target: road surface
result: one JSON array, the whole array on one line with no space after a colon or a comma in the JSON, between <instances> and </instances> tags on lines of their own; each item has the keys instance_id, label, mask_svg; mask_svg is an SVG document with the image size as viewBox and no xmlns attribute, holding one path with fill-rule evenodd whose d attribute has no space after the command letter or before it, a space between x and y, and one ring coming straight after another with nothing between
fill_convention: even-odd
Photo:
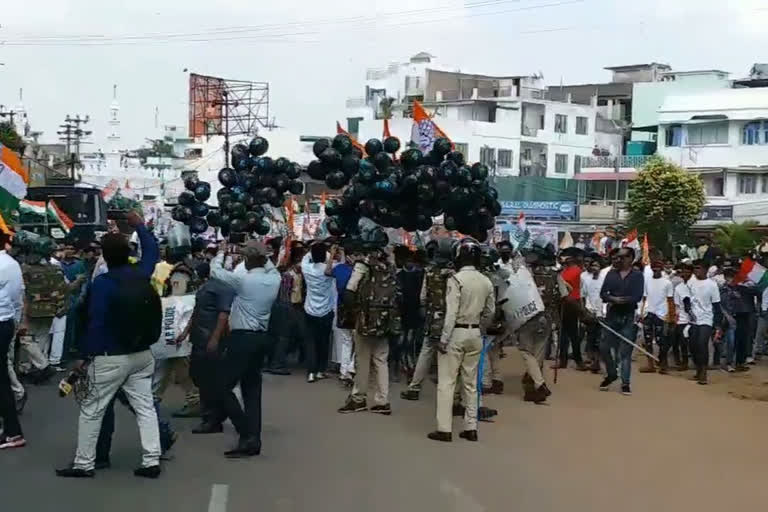
<instances>
[{"instance_id":1,"label":"road surface","mask_svg":"<svg viewBox=\"0 0 768 512\"><path fill-rule=\"evenodd\" d=\"M480 423L480 443L470 443L455 436L452 445L427 440L426 434L434 428L434 385L428 383L419 403L400 400L401 385L392 385L393 416L384 417L368 413L341 415L336 412L346 393L333 379L307 385L299 375L284 377L265 375L263 455L249 460L226 460L221 453L235 441L230 425L221 435L195 436L189 433L195 420L173 420L181 437L159 480L149 481L131 475L140 458L135 419L120 406L110 470L100 471L92 481L55 478L53 469L72 459L76 432L76 407L72 399L59 399L53 386L34 388L22 420L29 445L25 449L0 453L0 511L221 512L387 512L618 511L708 511L753 509L768 502L766 433L768 429L768 403L738 399L703 388L681 378L635 374L632 397L597 390L599 376L562 370L549 406L537 406L520 401L519 380L521 369L516 351L510 350L504 363L508 394L488 398L486 404L501 410L496 423ZM179 406L183 398L175 389L168 407Z\"/></svg>"}]
</instances>

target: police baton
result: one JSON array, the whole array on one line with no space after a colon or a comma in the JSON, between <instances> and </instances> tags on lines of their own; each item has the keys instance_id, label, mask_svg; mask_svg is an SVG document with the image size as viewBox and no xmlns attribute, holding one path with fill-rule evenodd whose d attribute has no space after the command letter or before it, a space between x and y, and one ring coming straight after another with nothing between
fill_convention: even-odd
<instances>
[{"instance_id":1,"label":"police baton","mask_svg":"<svg viewBox=\"0 0 768 512\"><path fill-rule=\"evenodd\" d=\"M634 343L602 321L598 320L597 322L604 328L608 331L613 334L621 340L630 345L638 349L644 354L657 362L661 361L658 358L641 347Z\"/></svg>"}]
</instances>

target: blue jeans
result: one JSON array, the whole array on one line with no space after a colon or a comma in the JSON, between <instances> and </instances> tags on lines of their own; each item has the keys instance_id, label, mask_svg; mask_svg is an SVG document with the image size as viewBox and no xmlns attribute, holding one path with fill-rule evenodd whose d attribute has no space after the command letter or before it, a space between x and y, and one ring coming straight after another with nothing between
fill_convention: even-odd
<instances>
[{"instance_id":1,"label":"blue jeans","mask_svg":"<svg viewBox=\"0 0 768 512\"><path fill-rule=\"evenodd\" d=\"M726 330L724 334L723 341L726 347L726 364L733 367L735 360L735 337L736 327L733 325Z\"/></svg>"},{"instance_id":2,"label":"blue jeans","mask_svg":"<svg viewBox=\"0 0 768 512\"><path fill-rule=\"evenodd\" d=\"M629 385L631 376L631 359L633 347L620 339L604 328L600 348L601 355L607 370L607 377L613 379L617 378L617 368L615 358L618 357L620 364L621 375L622 384ZM627 315L609 316L606 320L606 324L614 330L626 338L634 342L637 336L637 327L634 321L634 315Z\"/></svg>"}]
</instances>

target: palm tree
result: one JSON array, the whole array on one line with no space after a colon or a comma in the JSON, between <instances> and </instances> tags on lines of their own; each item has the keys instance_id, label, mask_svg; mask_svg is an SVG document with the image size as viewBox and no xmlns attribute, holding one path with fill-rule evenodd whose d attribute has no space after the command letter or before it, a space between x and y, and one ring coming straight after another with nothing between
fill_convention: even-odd
<instances>
[{"instance_id":1,"label":"palm tree","mask_svg":"<svg viewBox=\"0 0 768 512\"><path fill-rule=\"evenodd\" d=\"M393 112L393 106L395 102L395 98L387 97L380 100L379 105L381 112L382 119L391 119Z\"/></svg>"},{"instance_id":2,"label":"palm tree","mask_svg":"<svg viewBox=\"0 0 768 512\"><path fill-rule=\"evenodd\" d=\"M758 240L758 235L751 230L760 224L756 221L749 220L742 223L725 224L721 224L715 227L714 234L714 239L717 244L727 255L734 256L741 256L750 250L754 248Z\"/></svg>"}]
</instances>

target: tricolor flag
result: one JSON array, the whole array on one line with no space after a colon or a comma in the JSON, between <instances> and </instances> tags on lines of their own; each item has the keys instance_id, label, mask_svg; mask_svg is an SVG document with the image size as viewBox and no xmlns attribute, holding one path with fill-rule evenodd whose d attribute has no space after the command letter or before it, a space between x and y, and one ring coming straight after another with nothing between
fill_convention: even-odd
<instances>
[{"instance_id":1,"label":"tricolor flag","mask_svg":"<svg viewBox=\"0 0 768 512\"><path fill-rule=\"evenodd\" d=\"M385 118L383 122L383 140L392 136L390 130L389 126L388 119Z\"/></svg>"},{"instance_id":2,"label":"tricolor flag","mask_svg":"<svg viewBox=\"0 0 768 512\"><path fill-rule=\"evenodd\" d=\"M102 196L105 202L109 202L114 196L117 192L119 188L119 185L116 179L111 179L102 191Z\"/></svg>"},{"instance_id":3,"label":"tricolor flag","mask_svg":"<svg viewBox=\"0 0 768 512\"><path fill-rule=\"evenodd\" d=\"M746 258L742 264L740 270L733 280L737 283L752 282L761 291L765 290L768 286L768 273L764 267L751 258Z\"/></svg>"},{"instance_id":4,"label":"tricolor flag","mask_svg":"<svg viewBox=\"0 0 768 512\"><path fill-rule=\"evenodd\" d=\"M45 216L47 212L46 203L43 201L21 200L19 204L18 209L20 213L32 214L41 216Z\"/></svg>"},{"instance_id":5,"label":"tricolor flag","mask_svg":"<svg viewBox=\"0 0 768 512\"><path fill-rule=\"evenodd\" d=\"M525 218L525 215L523 211L520 211L517 222L518 226L521 231L525 231L527 230L527 226Z\"/></svg>"},{"instance_id":6,"label":"tricolor flag","mask_svg":"<svg viewBox=\"0 0 768 512\"><path fill-rule=\"evenodd\" d=\"M359 149L363 154L364 157L366 154L364 147L351 135L347 131L343 129L337 120L336 127L337 134L341 134L346 135L351 139L353 145Z\"/></svg>"},{"instance_id":7,"label":"tricolor flag","mask_svg":"<svg viewBox=\"0 0 768 512\"><path fill-rule=\"evenodd\" d=\"M7 235L13 235L14 233L7 225L2 215L0 213L0 232L1 232ZM1 250L5 248L0 249Z\"/></svg>"},{"instance_id":8,"label":"tricolor flag","mask_svg":"<svg viewBox=\"0 0 768 512\"><path fill-rule=\"evenodd\" d=\"M644 237L642 247L642 261L643 265L650 265L651 261L650 260L650 254L648 237L647 233Z\"/></svg>"},{"instance_id":9,"label":"tricolor flag","mask_svg":"<svg viewBox=\"0 0 768 512\"><path fill-rule=\"evenodd\" d=\"M444 137L450 139L435 123L423 107L420 102L414 100L413 107L413 125L411 139L424 154L431 150L436 139L440 137Z\"/></svg>"},{"instance_id":10,"label":"tricolor flag","mask_svg":"<svg viewBox=\"0 0 768 512\"><path fill-rule=\"evenodd\" d=\"M305 214L302 227L302 240L308 240L312 238L311 226L310 225L311 222L309 200L305 200Z\"/></svg>"},{"instance_id":11,"label":"tricolor flag","mask_svg":"<svg viewBox=\"0 0 768 512\"><path fill-rule=\"evenodd\" d=\"M17 208L20 202L26 195L29 178L24 168L18 155L9 148L0 143L0 211L8 213Z\"/></svg>"},{"instance_id":12,"label":"tricolor flag","mask_svg":"<svg viewBox=\"0 0 768 512\"><path fill-rule=\"evenodd\" d=\"M633 229L627 234L626 238L621 241L621 247L632 248L635 252L636 256L639 256L640 247L640 243L638 237L637 229Z\"/></svg>"},{"instance_id":13,"label":"tricolor flag","mask_svg":"<svg viewBox=\"0 0 768 512\"><path fill-rule=\"evenodd\" d=\"M70 217L52 200L48 202L47 209L49 215L60 225L63 230L67 233L71 230L75 223L70 219Z\"/></svg>"}]
</instances>

